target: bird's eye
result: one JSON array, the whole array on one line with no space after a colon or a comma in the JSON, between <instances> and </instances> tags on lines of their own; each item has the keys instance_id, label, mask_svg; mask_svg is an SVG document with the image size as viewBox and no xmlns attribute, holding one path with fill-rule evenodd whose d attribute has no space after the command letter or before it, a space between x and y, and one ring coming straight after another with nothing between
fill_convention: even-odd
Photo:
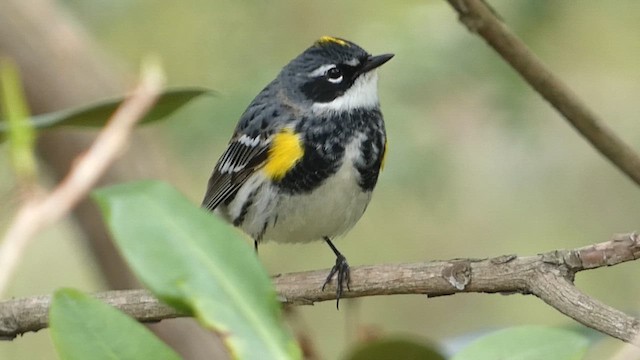
<instances>
[{"instance_id":1,"label":"bird's eye","mask_svg":"<svg viewBox=\"0 0 640 360\"><path fill-rule=\"evenodd\" d=\"M329 82L334 83L338 83L342 81L343 79L342 71L338 68L337 67L333 67L327 71L326 76Z\"/></svg>"}]
</instances>

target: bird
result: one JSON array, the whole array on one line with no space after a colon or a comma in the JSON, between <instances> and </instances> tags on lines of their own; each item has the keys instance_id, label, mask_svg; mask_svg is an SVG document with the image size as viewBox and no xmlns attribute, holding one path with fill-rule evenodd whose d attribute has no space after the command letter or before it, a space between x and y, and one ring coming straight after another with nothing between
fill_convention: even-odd
<instances>
[{"instance_id":1,"label":"bird","mask_svg":"<svg viewBox=\"0 0 640 360\"><path fill-rule=\"evenodd\" d=\"M217 161L208 182L202 206L242 230L253 239L256 253L261 242L272 241L286 243L305 243L323 239L337 257L322 287L323 292L336 276L336 308L345 290L350 291L350 268L345 256L334 245L334 240L348 232L362 216L369 203L380 172L384 165L387 146L387 138L378 95L378 68L392 58L394 54L372 55L353 42L333 36L323 36L283 67L279 73L253 100L241 116L226 149Z\"/></svg>"}]
</instances>

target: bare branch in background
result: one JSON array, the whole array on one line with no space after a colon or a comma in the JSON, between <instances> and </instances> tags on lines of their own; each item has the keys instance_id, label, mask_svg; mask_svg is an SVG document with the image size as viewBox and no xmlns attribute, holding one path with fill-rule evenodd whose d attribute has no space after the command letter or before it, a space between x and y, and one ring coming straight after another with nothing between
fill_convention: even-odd
<instances>
[{"instance_id":1,"label":"bare branch in background","mask_svg":"<svg viewBox=\"0 0 640 360\"><path fill-rule=\"evenodd\" d=\"M84 198L102 175L125 147L136 122L140 120L154 104L161 91L164 84L164 78L159 67L151 67L143 73L139 84L128 99L117 110L86 153L80 156L77 162L68 174L52 192L43 196L34 196L26 201L18 210L17 214L7 231L0 245L0 295L5 290L17 264L31 239L43 228L59 220L73 209L77 203Z\"/></svg>"},{"instance_id":2,"label":"bare branch in background","mask_svg":"<svg viewBox=\"0 0 640 360\"><path fill-rule=\"evenodd\" d=\"M470 31L479 35L506 61L545 99L590 143L604 156L637 184L640 185L640 158L633 148L625 143L583 102L556 76L550 72L538 57L532 53L520 39L510 31L489 5L482 0L447 0L459 15L460 20Z\"/></svg>"},{"instance_id":3,"label":"bare branch in background","mask_svg":"<svg viewBox=\"0 0 640 360\"><path fill-rule=\"evenodd\" d=\"M508 255L487 259L463 259L407 264L362 266L352 268L351 290L342 296L352 298L379 295L408 294L421 294L433 297L465 292L472 293L517 293L536 296L562 313L585 325L626 342L633 342L640 333L640 320L608 306L582 292L573 285L574 273L635 260L640 256L640 238L635 234L617 235L610 241L570 250L557 250L533 256L522 257ZM11 339L18 335L47 327L47 318L50 296L41 296L0 302L0 338ZM278 275L273 279L282 303L289 305L310 305L317 302L335 299L335 291L328 289L324 293L321 289L326 276L326 270ZM142 322L154 322L162 319L186 316L161 303L145 290L128 290L99 293L97 297L127 313Z\"/></svg>"},{"instance_id":4,"label":"bare branch in background","mask_svg":"<svg viewBox=\"0 0 640 360\"><path fill-rule=\"evenodd\" d=\"M459 15L460 20L470 31L479 35L515 69L524 79L531 86L544 98L589 142L604 156L637 184L640 185L640 158L633 148L625 143L590 109L528 49L524 43L508 29L494 9L483 0L447 0ZM639 321L635 318L631 324L624 322L620 330L629 332L615 336L631 344L624 347L613 357L617 360L640 358L640 350L636 345L640 344L640 335L637 330ZM582 310L586 310L586 318L592 323L597 323L607 319L598 318L602 313L598 311L594 312L589 316L588 308L568 306L563 309L557 308L564 313L575 318L584 314L574 314ZM567 292L571 293L572 285L557 283L559 287L554 291L560 294ZM579 299L590 299L585 295L577 293L572 295ZM631 254L635 258L639 255L636 251ZM630 324L632 331L626 328ZM539 291L538 296L544 299ZM553 296L552 292L545 296ZM587 326L596 327L586 323Z\"/></svg>"}]
</instances>

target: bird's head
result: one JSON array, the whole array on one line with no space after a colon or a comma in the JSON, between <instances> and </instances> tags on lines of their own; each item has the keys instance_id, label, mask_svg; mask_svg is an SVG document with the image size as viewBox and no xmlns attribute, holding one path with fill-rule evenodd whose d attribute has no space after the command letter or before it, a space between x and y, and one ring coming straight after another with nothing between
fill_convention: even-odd
<instances>
[{"instance_id":1,"label":"bird's head","mask_svg":"<svg viewBox=\"0 0 640 360\"><path fill-rule=\"evenodd\" d=\"M278 78L285 91L288 98L310 107L315 113L349 111L355 109L375 108L379 106L377 90L377 75L375 70L392 58L394 54L386 54L373 56L357 45L349 41L334 37L324 36L284 67Z\"/></svg>"}]
</instances>

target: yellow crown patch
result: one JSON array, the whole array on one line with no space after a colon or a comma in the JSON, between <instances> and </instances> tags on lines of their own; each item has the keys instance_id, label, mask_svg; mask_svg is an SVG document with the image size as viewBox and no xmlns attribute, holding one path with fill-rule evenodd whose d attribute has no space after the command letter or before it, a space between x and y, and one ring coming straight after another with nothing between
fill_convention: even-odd
<instances>
[{"instance_id":1,"label":"yellow crown patch","mask_svg":"<svg viewBox=\"0 0 640 360\"><path fill-rule=\"evenodd\" d=\"M316 44L321 46L329 44L329 43L333 43L337 44L341 46L348 47L350 46L346 41L341 39L329 36L322 36L316 43Z\"/></svg>"}]
</instances>

